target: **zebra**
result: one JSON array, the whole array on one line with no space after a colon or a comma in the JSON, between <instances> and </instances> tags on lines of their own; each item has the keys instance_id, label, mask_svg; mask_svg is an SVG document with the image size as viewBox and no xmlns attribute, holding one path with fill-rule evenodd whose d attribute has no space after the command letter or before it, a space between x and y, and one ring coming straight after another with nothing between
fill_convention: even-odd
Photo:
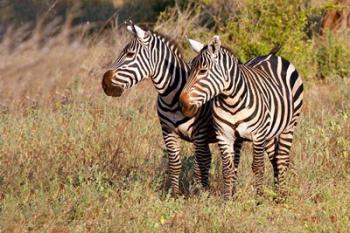
<instances>
[{"instance_id":1,"label":"zebra","mask_svg":"<svg viewBox=\"0 0 350 233\"><path fill-rule=\"evenodd\" d=\"M197 113L190 117L186 117L181 111L181 107L179 101L180 94L187 81L189 72L189 66L184 60L180 51L177 45L165 36L159 33L145 30L131 22L127 22L127 28L134 36L132 40L126 45L116 60L103 75L102 83L102 87L106 95L116 97L121 96L124 90L132 87L141 81L147 78L151 79L155 88L158 93L157 104L157 111L168 156L168 168L172 195L177 196L181 195L179 187L179 179L181 168L180 144L182 139L194 144L194 172L196 183L207 189L209 185L209 173L211 161L211 152L208 144L216 142L215 132L212 122L212 102L209 101L200 108Z\"/></svg>"},{"instance_id":2,"label":"zebra","mask_svg":"<svg viewBox=\"0 0 350 233\"><path fill-rule=\"evenodd\" d=\"M230 50L222 46L219 36L215 36L207 46L197 41L189 40L191 46L198 54L192 61L189 79L180 96L183 114L189 117L195 114L202 105L209 101L213 100L213 119L222 160L223 168L224 190L223 189L224 198L228 199L233 195L236 177L235 169L238 165L234 154L239 153L240 148L236 148L232 145L239 141L251 141L253 145L253 156L252 169L255 176L255 183L256 193L259 198L263 193L262 187L264 171L264 152L267 153L273 168L275 185L278 189L277 201L284 201L287 194L286 185L286 173L290 160L290 152L294 131L301 113L303 98L303 83L295 67L289 62L273 52L266 56L255 59L243 64L234 56Z\"/></svg>"}]
</instances>

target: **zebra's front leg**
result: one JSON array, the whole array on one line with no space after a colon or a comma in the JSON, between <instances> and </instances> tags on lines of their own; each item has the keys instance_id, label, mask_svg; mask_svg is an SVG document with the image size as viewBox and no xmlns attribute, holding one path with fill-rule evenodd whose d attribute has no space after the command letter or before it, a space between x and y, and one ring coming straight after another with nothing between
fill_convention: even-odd
<instances>
[{"instance_id":1,"label":"zebra's front leg","mask_svg":"<svg viewBox=\"0 0 350 233\"><path fill-rule=\"evenodd\" d=\"M211 154L209 146L206 142L196 142L194 143L195 149L195 157L194 168L194 172L196 179L196 180L204 189L208 189L209 185L209 174L211 162Z\"/></svg>"},{"instance_id":2,"label":"zebra's front leg","mask_svg":"<svg viewBox=\"0 0 350 233\"><path fill-rule=\"evenodd\" d=\"M238 184L238 169L240 161L240 154L243 142L242 138L237 138L234 143L234 172L233 183L233 187L232 194L234 195L236 193Z\"/></svg>"},{"instance_id":3,"label":"zebra's front leg","mask_svg":"<svg viewBox=\"0 0 350 233\"><path fill-rule=\"evenodd\" d=\"M218 138L219 142L218 142L221 153L222 165L222 169L224 184L224 189L223 196L224 194L224 199L227 200L231 198L233 193L233 181L237 179L235 178L234 163L234 159L233 161L234 156L233 145L233 141L231 142L225 138L219 137Z\"/></svg>"},{"instance_id":4,"label":"zebra's front leg","mask_svg":"<svg viewBox=\"0 0 350 233\"><path fill-rule=\"evenodd\" d=\"M178 136L174 134L166 134L165 136L164 134L164 139L168 154L168 166L172 192L172 195L176 197L177 196L181 195L180 189L179 186L179 179L181 171L181 166L180 145L180 140Z\"/></svg>"},{"instance_id":5,"label":"zebra's front leg","mask_svg":"<svg viewBox=\"0 0 350 233\"><path fill-rule=\"evenodd\" d=\"M258 196L262 196L263 192L263 187L264 167L264 156L265 142L263 141L254 141L253 144L253 149L254 153L253 158L252 169L255 176L255 184L256 192Z\"/></svg>"}]
</instances>

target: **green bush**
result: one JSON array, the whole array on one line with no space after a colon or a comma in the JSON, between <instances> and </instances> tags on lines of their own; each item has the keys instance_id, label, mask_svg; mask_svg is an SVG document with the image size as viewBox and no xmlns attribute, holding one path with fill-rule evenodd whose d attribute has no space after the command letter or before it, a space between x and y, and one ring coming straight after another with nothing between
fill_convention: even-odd
<instances>
[{"instance_id":1,"label":"green bush","mask_svg":"<svg viewBox=\"0 0 350 233\"><path fill-rule=\"evenodd\" d=\"M303 6L304 0L293 0L289 1L279 0L262 0L258 1L250 0L244 0L239 4L235 14L227 20L226 26L219 29L224 36L224 39L242 61L245 61L255 56L266 54L275 46L279 44L282 48L279 54L292 62L296 66L303 77L314 75L316 66L313 65L314 57L312 40L306 37L305 29L308 23L308 18L311 13L311 9Z\"/></svg>"},{"instance_id":2,"label":"green bush","mask_svg":"<svg viewBox=\"0 0 350 233\"><path fill-rule=\"evenodd\" d=\"M349 39L349 34L344 33L335 35L331 33L320 36L320 27L324 13L328 9L337 9L340 7L333 2L327 2L323 4L313 5L308 0L292 0L288 1L280 0L238 0L227 3L227 1L221 0L203 0L194 8L193 15L196 16L200 11L201 17L199 23L199 27L194 27L188 31L189 37L198 39L204 42L208 42L214 34L220 35L224 45L230 47L238 58L243 62L253 57L263 55L269 53L274 46L281 45L281 49L278 54L292 62L298 70L303 79L338 75L342 77L349 76L350 65L349 56L350 51L346 44Z\"/></svg>"},{"instance_id":3,"label":"green bush","mask_svg":"<svg viewBox=\"0 0 350 233\"><path fill-rule=\"evenodd\" d=\"M350 76L350 50L346 43L348 43L345 39L347 36L335 34L331 32L326 32L324 37L318 39L318 46L316 51L316 55L318 68L318 77L322 78L335 76L346 77Z\"/></svg>"}]
</instances>

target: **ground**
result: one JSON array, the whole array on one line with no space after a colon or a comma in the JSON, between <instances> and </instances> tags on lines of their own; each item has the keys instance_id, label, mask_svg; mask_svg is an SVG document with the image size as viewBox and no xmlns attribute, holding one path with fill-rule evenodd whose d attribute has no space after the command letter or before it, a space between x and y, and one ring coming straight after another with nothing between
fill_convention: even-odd
<instances>
[{"instance_id":1,"label":"ground","mask_svg":"<svg viewBox=\"0 0 350 233\"><path fill-rule=\"evenodd\" d=\"M65 45L33 51L30 46L22 47L22 51L7 53L1 50L0 115L0 232L227 232L347 232L350 228L350 100L350 79L329 78L325 81L305 80L305 102L300 123L296 131L292 152L292 164L288 178L288 198L285 204L275 204L271 166L266 158L265 193L261 205L256 205L251 167L251 145L245 144L239 170L239 182L238 193L234 200L224 202L221 194L222 186L221 163L216 145L212 145L213 157L210 179L211 187L209 191L176 199L170 198L167 177L167 159L155 106L156 93L150 81L145 81L118 99L105 96L101 87L101 79L104 70L122 47L118 45L113 49L101 43L91 47L77 46L69 47ZM182 186L184 194L193 189L193 161L191 144L183 142L183 163ZM126 44L122 39L117 43Z\"/></svg>"}]
</instances>

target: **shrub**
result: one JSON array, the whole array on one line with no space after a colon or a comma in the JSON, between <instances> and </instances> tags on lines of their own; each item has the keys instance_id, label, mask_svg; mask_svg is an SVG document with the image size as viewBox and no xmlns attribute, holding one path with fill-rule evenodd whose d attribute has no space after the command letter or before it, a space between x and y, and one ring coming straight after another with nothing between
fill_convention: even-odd
<instances>
[{"instance_id":1,"label":"shrub","mask_svg":"<svg viewBox=\"0 0 350 233\"><path fill-rule=\"evenodd\" d=\"M318 68L318 77L322 78L335 76L346 77L350 76L350 50L345 39L347 36L332 33L328 31L329 32L323 33L326 35L322 38L318 38L318 46L316 52L316 57Z\"/></svg>"},{"instance_id":2,"label":"shrub","mask_svg":"<svg viewBox=\"0 0 350 233\"><path fill-rule=\"evenodd\" d=\"M203 0L199 3L192 2L192 17L194 18L199 16L200 20L195 21L187 20L186 30L189 37L208 42L214 34L219 34L224 44L231 48L237 57L243 62L253 57L263 55L269 53L274 46L281 45L281 50L278 54L287 59L295 65L303 79L336 75L343 77L348 76L350 67L349 56L350 51L346 44L349 37L346 33L334 35L330 33L326 36L320 35L321 29L322 18L325 12L330 9L339 8L337 4L330 2L316 4L312 4L305 0L292 0L288 1L280 0L261 0L257 1L251 0L238 0L229 2L222 0ZM184 25L181 21L181 13L179 13L173 24L176 25ZM197 27L192 23L197 22Z\"/></svg>"},{"instance_id":3,"label":"shrub","mask_svg":"<svg viewBox=\"0 0 350 233\"><path fill-rule=\"evenodd\" d=\"M240 1L235 10L235 14L229 18L224 26L219 28L220 34L223 34L223 38L241 60L245 61L255 56L266 54L277 44L282 45L280 55L291 61L298 69L302 76L312 76L315 72L313 49L313 42L306 36L305 29L308 22L308 18L311 13L311 9L303 6L304 0L294 0L290 1L278 0L261 0L259 1L249 0Z\"/></svg>"}]
</instances>

